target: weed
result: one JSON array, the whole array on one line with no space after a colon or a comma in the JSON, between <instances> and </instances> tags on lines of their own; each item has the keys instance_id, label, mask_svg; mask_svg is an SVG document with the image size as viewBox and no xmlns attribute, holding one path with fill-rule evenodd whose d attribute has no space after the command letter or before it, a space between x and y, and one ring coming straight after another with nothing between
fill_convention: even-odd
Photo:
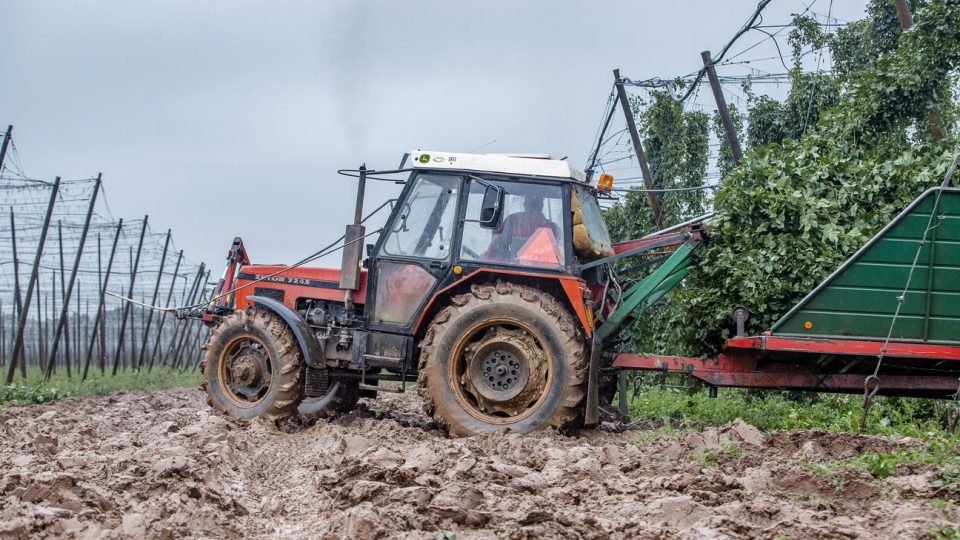
<instances>
[{"instance_id":1,"label":"weed","mask_svg":"<svg viewBox=\"0 0 960 540\"><path fill-rule=\"evenodd\" d=\"M741 445L735 441L731 440L727 440L722 446L723 453L732 458L737 459L741 457L743 453Z\"/></svg>"},{"instance_id":2,"label":"weed","mask_svg":"<svg viewBox=\"0 0 960 540\"><path fill-rule=\"evenodd\" d=\"M875 479L882 480L890 476L896 469L901 460L901 456L897 454L866 453L859 458L860 463L869 471Z\"/></svg>"},{"instance_id":3,"label":"weed","mask_svg":"<svg viewBox=\"0 0 960 540\"><path fill-rule=\"evenodd\" d=\"M933 507L939 510L947 510L951 509L955 505L954 501L940 497L935 497L931 503Z\"/></svg>"},{"instance_id":4,"label":"weed","mask_svg":"<svg viewBox=\"0 0 960 540\"><path fill-rule=\"evenodd\" d=\"M779 391L751 392L749 400L746 391L739 389L726 389L716 398L709 398L706 392L664 388L652 384L644 385L639 394L630 401L630 417L644 419L665 419L668 426L670 419L693 423L699 422L714 425L727 424L739 418L763 431L819 428L831 431L858 431L861 413L861 397L853 395L820 394L816 400L800 399L795 395ZM874 401L867 424L869 434L925 439L947 439L955 442L960 441L960 434L950 434L941 423L931 400L881 397Z\"/></svg>"},{"instance_id":5,"label":"weed","mask_svg":"<svg viewBox=\"0 0 960 540\"><path fill-rule=\"evenodd\" d=\"M200 374L194 371L182 371L163 367L147 371L120 370L116 376L93 371L85 382L79 376L67 377L66 372L61 370L54 374L49 381L44 382L42 372L37 368L28 369L26 380L19 379L8 385L0 387L0 407L16 403L40 403L69 398L80 395L102 395L120 391L146 391L170 388L197 386L200 381Z\"/></svg>"},{"instance_id":6,"label":"weed","mask_svg":"<svg viewBox=\"0 0 960 540\"><path fill-rule=\"evenodd\" d=\"M940 526L935 526L930 529L931 536L936 540L960 540L960 530L951 525L944 525Z\"/></svg>"},{"instance_id":7,"label":"weed","mask_svg":"<svg viewBox=\"0 0 960 540\"><path fill-rule=\"evenodd\" d=\"M690 456L690 459L697 462L702 468L711 468L716 467L718 460L717 454L711 449L707 448L704 448L693 452Z\"/></svg>"}]
</instances>

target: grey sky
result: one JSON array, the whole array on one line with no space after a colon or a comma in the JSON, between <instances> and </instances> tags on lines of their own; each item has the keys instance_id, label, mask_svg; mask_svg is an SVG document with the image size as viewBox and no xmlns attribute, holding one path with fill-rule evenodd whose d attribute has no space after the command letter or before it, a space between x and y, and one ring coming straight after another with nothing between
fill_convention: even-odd
<instances>
[{"instance_id":1,"label":"grey sky","mask_svg":"<svg viewBox=\"0 0 960 540\"><path fill-rule=\"evenodd\" d=\"M154 229L172 228L179 247L194 261L206 260L218 272L232 236L242 236L256 262L291 262L338 237L352 214L354 183L334 170L364 163L376 168L394 168L405 151L418 148L467 152L494 140L483 152L545 152L584 165L617 66L630 78L683 75L698 68L701 49L719 50L754 10L756 1L592 2L232 2L52 2L3 0L0 27L3 50L0 123L12 123L26 174L39 178L91 176L102 170L113 215L135 218L149 212ZM818 0L813 10L850 21L862 17L864 0ZM769 22L784 23L810 1L774 0L765 14ZM368 209L389 197L400 187L381 183L369 190Z\"/></svg>"}]
</instances>

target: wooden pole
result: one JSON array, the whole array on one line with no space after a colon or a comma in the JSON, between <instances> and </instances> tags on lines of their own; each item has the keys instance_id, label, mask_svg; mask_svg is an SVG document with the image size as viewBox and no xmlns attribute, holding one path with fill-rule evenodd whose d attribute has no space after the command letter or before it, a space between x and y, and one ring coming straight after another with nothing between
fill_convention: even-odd
<instances>
[{"instance_id":1,"label":"wooden pole","mask_svg":"<svg viewBox=\"0 0 960 540\"><path fill-rule=\"evenodd\" d=\"M155 285L150 305L155 307L160 289L168 248L171 238L171 232L168 228L159 266L157 279ZM143 330L143 338L135 368L139 370L144 359L144 355L147 348L150 326L151 326L154 310L150 309L147 314L147 318Z\"/></svg>"},{"instance_id":2,"label":"wooden pole","mask_svg":"<svg viewBox=\"0 0 960 540\"><path fill-rule=\"evenodd\" d=\"M52 187L51 193L38 244L30 279L24 300L24 305L20 315L17 334L11 363L9 367L6 379L6 384L12 384L17 360L23 349L23 336L25 329L32 295L37 283L42 254L60 185L60 177L56 177Z\"/></svg>"},{"instance_id":3,"label":"wooden pole","mask_svg":"<svg viewBox=\"0 0 960 540\"><path fill-rule=\"evenodd\" d=\"M69 331L70 327L69 320L69 300L66 293L65 262L63 247L62 227L62 223L59 219L57 224L58 234L59 259L60 279L60 285L62 308L61 313L56 321L55 342L51 347L55 356L57 353L60 330L62 329L64 343L64 350L62 355L66 366L68 379L72 378L70 362L70 340Z\"/></svg>"},{"instance_id":4,"label":"wooden pole","mask_svg":"<svg viewBox=\"0 0 960 540\"><path fill-rule=\"evenodd\" d=\"M10 217L13 263L14 291L14 316L11 321L11 339L14 339L16 332L16 325L23 307L19 278L19 261L18 257L15 220L13 208L11 206L10 211ZM24 362L20 362L21 374L24 379L26 378L26 367ZM14 353L12 346L11 348L11 362L13 362L12 358Z\"/></svg>"},{"instance_id":5,"label":"wooden pole","mask_svg":"<svg viewBox=\"0 0 960 540\"><path fill-rule=\"evenodd\" d=\"M105 369L104 362L106 347L106 321L105 298L109 280L118 243L122 233L123 223L122 217L118 222L115 235L110 253L106 270L101 282L99 300L96 318L93 324L93 328L87 348L84 365L82 380L87 379L94 344L97 340L98 332L100 337L100 365L102 373ZM99 272L99 256L98 258L98 274ZM98 250L99 248L99 235L98 237Z\"/></svg>"},{"instance_id":6,"label":"wooden pole","mask_svg":"<svg viewBox=\"0 0 960 540\"><path fill-rule=\"evenodd\" d=\"M95 205L101 182L101 175L98 174L88 207L81 235L69 280L63 295L63 304L52 344L51 359L57 352L60 336L67 321L69 305L80 264ZM67 340L65 346L68 378L71 376L69 345L69 339L68 334L64 336ZM61 286L62 284L64 268L63 264L62 235L61 237ZM49 379L51 362L49 361L45 379ZM74 337L79 340L79 335ZM58 221L58 231L60 225Z\"/></svg>"},{"instance_id":7,"label":"wooden pole","mask_svg":"<svg viewBox=\"0 0 960 540\"><path fill-rule=\"evenodd\" d=\"M181 319L175 327L173 336L167 348L168 357L163 364L167 365L170 360L169 353L173 354L172 360L175 368L178 358L178 352L180 349L184 334L189 327L189 319ZM193 304L204 272L204 264L201 263L190 290L189 296L187 297L186 302L189 306Z\"/></svg>"},{"instance_id":8,"label":"wooden pole","mask_svg":"<svg viewBox=\"0 0 960 540\"><path fill-rule=\"evenodd\" d=\"M126 323L130 312L131 306L130 302L124 302L116 353L112 372L115 376L119 368L126 327ZM145 216L143 222L135 260L131 273L130 285L128 291L127 298L133 298L136 274L138 267L149 216Z\"/></svg>"},{"instance_id":9,"label":"wooden pole","mask_svg":"<svg viewBox=\"0 0 960 540\"><path fill-rule=\"evenodd\" d=\"M4 135L2 146L0 146L0 173L2 173L4 163L9 143L11 139L13 126L9 124Z\"/></svg>"},{"instance_id":10,"label":"wooden pole","mask_svg":"<svg viewBox=\"0 0 960 540\"><path fill-rule=\"evenodd\" d=\"M162 311L159 323L148 366L148 372L152 370L158 350L159 349L164 328L165 320L167 316L167 311ZM175 287L179 269L183 255L183 250L180 250L178 255L166 300L165 307L169 308Z\"/></svg>"},{"instance_id":11,"label":"wooden pole","mask_svg":"<svg viewBox=\"0 0 960 540\"><path fill-rule=\"evenodd\" d=\"M742 159L742 153L735 127L732 120L723 92L718 79L710 51L703 51L701 55L715 99L721 119L725 129L726 137L732 153L735 165L739 166Z\"/></svg>"},{"instance_id":12,"label":"wooden pole","mask_svg":"<svg viewBox=\"0 0 960 540\"><path fill-rule=\"evenodd\" d=\"M615 69L613 72L615 80L615 84L618 96L631 138L636 156L640 166L641 172L646 189L650 190L654 189L654 185L653 181L639 135L631 108L620 76L619 69ZM662 229L663 225L659 200L656 193L648 191L647 194L657 229Z\"/></svg>"}]
</instances>

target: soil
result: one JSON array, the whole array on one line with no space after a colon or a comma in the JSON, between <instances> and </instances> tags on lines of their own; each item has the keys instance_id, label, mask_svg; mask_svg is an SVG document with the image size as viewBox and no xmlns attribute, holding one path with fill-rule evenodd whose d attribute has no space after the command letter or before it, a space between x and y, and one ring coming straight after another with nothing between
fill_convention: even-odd
<instances>
[{"instance_id":1,"label":"soil","mask_svg":"<svg viewBox=\"0 0 960 540\"><path fill-rule=\"evenodd\" d=\"M572 434L545 432L528 435L497 434L463 439L447 439L420 411L420 401L414 394L388 395L362 402L361 410L307 426L287 425L287 433L261 421L244 422L228 419L207 406L202 392L191 389L82 398L42 405L16 406L0 411L0 538L171 538L200 537L369 538L375 537L416 538L923 538L936 526L960 522L959 509L934 507L933 469L922 465L901 466L883 482L858 469L824 473L816 464L850 459L863 452L885 452L920 445L914 440L807 431L765 434L742 422L699 430L650 430L634 424Z\"/></svg>"}]
</instances>

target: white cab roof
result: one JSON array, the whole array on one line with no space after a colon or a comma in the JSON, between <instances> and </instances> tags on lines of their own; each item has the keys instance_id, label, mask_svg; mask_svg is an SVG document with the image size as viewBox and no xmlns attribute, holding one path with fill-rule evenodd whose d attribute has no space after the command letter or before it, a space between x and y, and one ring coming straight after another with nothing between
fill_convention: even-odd
<instances>
[{"instance_id":1,"label":"white cab roof","mask_svg":"<svg viewBox=\"0 0 960 540\"><path fill-rule=\"evenodd\" d=\"M416 169L459 170L540 177L547 177L572 180L581 183L585 182L585 176L583 172L573 167L565 160L553 159L547 155L470 154L449 152L416 150L409 153L409 163Z\"/></svg>"}]
</instances>

